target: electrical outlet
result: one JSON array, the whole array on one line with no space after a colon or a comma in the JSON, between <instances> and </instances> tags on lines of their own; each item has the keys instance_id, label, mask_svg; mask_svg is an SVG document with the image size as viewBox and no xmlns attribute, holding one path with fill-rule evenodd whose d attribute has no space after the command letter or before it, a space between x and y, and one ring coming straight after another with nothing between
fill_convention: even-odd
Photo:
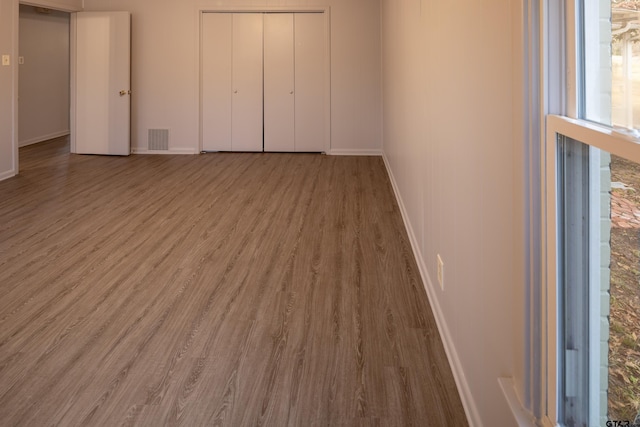
<instances>
[{"instance_id":1,"label":"electrical outlet","mask_svg":"<svg viewBox=\"0 0 640 427\"><path fill-rule=\"evenodd\" d=\"M437 272L438 282L440 286L441 290L444 290L444 266L443 261L440 255L438 253L437 258Z\"/></svg>"},{"instance_id":2,"label":"electrical outlet","mask_svg":"<svg viewBox=\"0 0 640 427\"><path fill-rule=\"evenodd\" d=\"M10 55L2 55L2 65L5 66L10 66Z\"/></svg>"}]
</instances>

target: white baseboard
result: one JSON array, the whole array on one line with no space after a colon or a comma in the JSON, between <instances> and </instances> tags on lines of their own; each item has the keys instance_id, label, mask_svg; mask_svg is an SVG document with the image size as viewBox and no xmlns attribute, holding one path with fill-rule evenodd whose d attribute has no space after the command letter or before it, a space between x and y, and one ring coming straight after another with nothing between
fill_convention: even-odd
<instances>
[{"instance_id":1,"label":"white baseboard","mask_svg":"<svg viewBox=\"0 0 640 427\"><path fill-rule=\"evenodd\" d=\"M71 135L69 130L62 131L53 133L29 139L30 140L19 141L19 147L23 147L34 144L61 137Z\"/></svg>"},{"instance_id":2,"label":"white baseboard","mask_svg":"<svg viewBox=\"0 0 640 427\"><path fill-rule=\"evenodd\" d=\"M132 147L132 154L138 154L161 155L191 155L200 154L197 150L190 148L172 148L168 150L150 150L143 148Z\"/></svg>"},{"instance_id":3,"label":"white baseboard","mask_svg":"<svg viewBox=\"0 0 640 427\"><path fill-rule=\"evenodd\" d=\"M3 172L0 172L0 181L14 177L16 174L13 168L11 170Z\"/></svg>"},{"instance_id":4,"label":"white baseboard","mask_svg":"<svg viewBox=\"0 0 640 427\"><path fill-rule=\"evenodd\" d=\"M340 156L382 156L383 153L381 149L331 149L327 154L331 155Z\"/></svg>"},{"instance_id":5,"label":"white baseboard","mask_svg":"<svg viewBox=\"0 0 640 427\"><path fill-rule=\"evenodd\" d=\"M445 352L452 370L455 382L458 389L467 418L471 427L482 427L483 425L476 404L465 376L464 371L454 344L445 318L439 305L438 299L436 297L436 289L431 280L415 234L411 225L404 202L401 197L397 183L392 171L388 160L384 152L382 154L385 166L389 175L393 190L398 203L414 254L428 297L436 322L440 336L444 346Z\"/></svg>"},{"instance_id":6,"label":"white baseboard","mask_svg":"<svg viewBox=\"0 0 640 427\"><path fill-rule=\"evenodd\" d=\"M536 427L537 425L535 417L527 410L523 406L518 397L513 379L509 377L502 378L498 378L498 382L518 427Z\"/></svg>"}]
</instances>

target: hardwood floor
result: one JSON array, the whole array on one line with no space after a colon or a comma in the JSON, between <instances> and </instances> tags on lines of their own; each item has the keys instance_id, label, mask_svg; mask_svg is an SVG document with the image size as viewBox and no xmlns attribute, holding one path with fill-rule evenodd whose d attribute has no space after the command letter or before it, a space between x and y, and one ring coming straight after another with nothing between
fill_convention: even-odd
<instances>
[{"instance_id":1,"label":"hardwood floor","mask_svg":"<svg viewBox=\"0 0 640 427\"><path fill-rule=\"evenodd\" d=\"M70 155L66 139L21 149L21 174L0 184L0 425L68 425L387 426L465 426L467 422L381 158L288 154L212 154L196 156L148 156L114 157Z\"/></svg>"}]
</instances>

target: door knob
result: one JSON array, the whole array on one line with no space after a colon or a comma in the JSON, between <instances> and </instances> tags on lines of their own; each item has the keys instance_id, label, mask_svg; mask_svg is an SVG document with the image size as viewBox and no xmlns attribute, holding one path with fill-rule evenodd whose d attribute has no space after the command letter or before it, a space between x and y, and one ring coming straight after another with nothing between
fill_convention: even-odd
<instances>
[{"instance_id":1,"label":"door knob","mask_svg":"<svg viewBox=\"0 0 640 427\"><path fill-rule=\"evenodd\" d=\"M294 94L294 91L290 91L290 94Z\"/></svg>"},{"instance_id":2,"label":"door knob","mask_svg":"<svg viewBox=\"0 0 640 427\"><path fill-rule=\"evenodd\" d=\"M238 92L238 90L236 90L235 89L234 94L237 94Z\"/></svg>"},{"instance_id":3,"label":"door knob","mask_svg":"<svg viewBox=\"0 0 640 427\"><path fill-rule=\"evenodd\" d=\"M129 90L121 90L119 93L120 96L130 95L131 93L131 91Z\"/></svg>"}]
</instances>

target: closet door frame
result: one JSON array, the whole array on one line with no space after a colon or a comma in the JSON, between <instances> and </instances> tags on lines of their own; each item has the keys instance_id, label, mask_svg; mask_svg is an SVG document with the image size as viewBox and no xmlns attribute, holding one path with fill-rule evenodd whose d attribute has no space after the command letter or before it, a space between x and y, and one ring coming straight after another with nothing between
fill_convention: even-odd
<instances>
[{"instance_id":1,"label":"closet door frame","mask_svg":"<svg viewBox=\"0 0 640 427\"><path fill-rule=\"evenodd\" d=\"M203 111L203 70L202 51L204 47L203 18L205 13L322 13L324 18L325 34L324 95L324 115L325 119L324 128L324 153L330 153L331 149L331 69L330 34L330 6L308 7L254 7L250 6L246 7L207 7L197 6L196 11L198 28L197 35L197 54L199 86L198 107L199 114L198 123L198 128L199 140L198 151L202 152L203 148L203 126L204 122Z\"/></svg>"}]
</instances>

